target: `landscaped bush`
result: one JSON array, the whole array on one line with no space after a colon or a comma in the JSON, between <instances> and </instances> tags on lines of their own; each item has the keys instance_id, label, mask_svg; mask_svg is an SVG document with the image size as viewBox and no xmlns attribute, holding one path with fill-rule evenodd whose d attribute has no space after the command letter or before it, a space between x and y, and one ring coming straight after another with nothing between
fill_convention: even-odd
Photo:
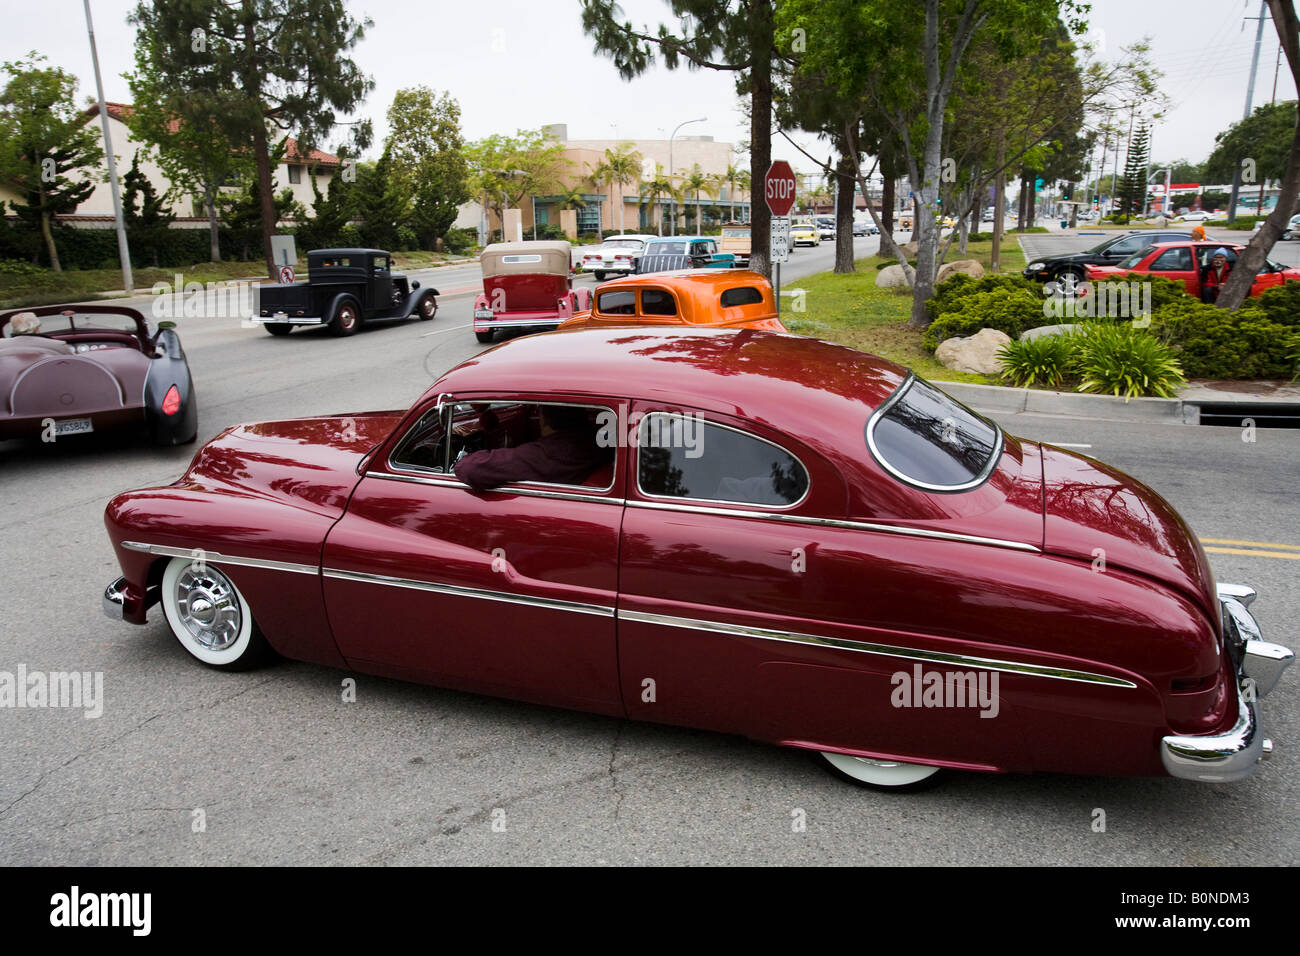
<instances>
[{"instance_id":1,"label":"landscaped bush","mask_svg":"<svg viewBox=\"0 0 1300 956\"><path fill-rule=\"evenodd\" d=\"M1069 333L1053 335L1040 335L1032 339L1013 341L998 351L1003 363L1002 378L1016 387L1041 387L1058 389L1066 379L1074 375L1078 336Z\"/></svg>"},{"instance_id":2,"label":"landscaped bush","mask_svg":"<svg viewBox=\"0 0 1300 956\"><path fill-rule=\"evenodd\" d=\"M932 351L945 340L952 337L972 335L985 328L997 329L1016 339L1024 330L1045 324L1042 296L1022 289L1001 287L958 299L956 310L941 314L926 330L923 337L923 345Z\"/></svg>"},{"instance_id":3,"label":"landscaped bush","mask_svg":"<svg viewBox=\"0 0 1300 956\"><path fill-rule=\"evenodd\" d=\"M1226 229L1238 231L1249 231L1253 229L1256 222L1261 220L1267 217L1253 216L1238 216L1233 222L1224 224Z\"/></svg>"},{"instance_id":4,"label":"landscaped bush","mask_svg":"<svg viewBox=\"0 0 1300 956\"><path fill-rule=\"evenodd\" d=\"M960 273L947 279L936 287L935 294L926 304L927 311L932 322L938 319L943 314L960 310L959 301L965 297L998 289L1020 290L1038 298L1041 304L1042 288L1020 275L990 275L977 279Z\"/></svg>"},{"instance_id":5,"label":"landscaped bush","mask_svg":"<svg viewBox=\"0 0 1300 956\"><path fill-rule=\"evenodd\" d=\"M1184 372L1191 378L1230 379L1248 379L1291 378L1296 364L1288 355L1291 333L1295 327L1271 321L1260 307L1253 303L1233 312L1186 297L1186 301L1167 305L1155 312L1152 330L1174 348Z\"/></svg>"},{"instance_id":6,"label":"landscaped bush","mask_svg":"<svg viewBox=\"0 0 1300 956\"><path fill-rule=\"evenodd\" d=\"M419 249L420 246L419 239L415 231L408 226L403 225L398 227L396 231L397 241L395 249L388 251L409 251Z\"/></svg>"},{"instance_id":7,"label":"landscaped bush","mask_svg":"<svg viewBox=\"0 0 1300 956\"><path fill-rule=\"evenodd\" d=\"M444 238L444 244L446 251L455 254L461 254L469 252L478 244L478 232L476 228L469 228L454 228L449 230Z\"/></svg>"},{"instance_id":8,"label":"landscaped bush","mask_svg":"<svg viewBox=\"0 0 1300 956\"><path fill-rule=\"evenodd\" d=\"M1264 318L1276 324L1291 327L1300 327L1300 282L1286 282L1281 285L1270 289L1257 298L1249 299L1243 308L1261 313Z\"/></svg>"},{"instance_id":9,"label":"landscaped bush","mask_svg":"<svg viewBox=\"0 0 1300 956\"><path fill-rule=\"evenodd\" d=\"M1115 395L1127 398L1144 396L1171 397L1185 381L1182 369L1172 349L1146 330L1136 328L1130 323L1089 322L1084 324L1082 333L1077 338L1075 362L1081 378L1078 391Z\"/></svg>"},{"instance_id":10,"label":"landscaped bush","mask_svg":"<svg viewBox=\"0 0 1300 956\"><path fill-rule=\"evenodd\" d=\"M1041 226L1035 225L1023 228L1016 228L1009 231L1019 234L1036 233L1047 233L1051 231L1049 228Z\"/></svg>"}]
</instances>

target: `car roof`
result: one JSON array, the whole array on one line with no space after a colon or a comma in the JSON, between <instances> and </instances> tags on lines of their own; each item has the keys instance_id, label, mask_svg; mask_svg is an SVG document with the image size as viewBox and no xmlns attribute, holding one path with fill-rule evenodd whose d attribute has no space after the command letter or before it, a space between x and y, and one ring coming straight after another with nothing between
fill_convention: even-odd
<instances>
[{"instance_id":1,"label":"car roof","mask_svg":"<svg viewBox=\"0 0 1300 956\"><path fill-rule=\"evenodd\" d=\"M377 255L390 256L388 251L371 248L359 248L329 248L312 250L307 254L311 256L344 255Z\"/></svg>"},{"instance_id":2,"label":"car roof","mask_svg":"<svg viewBox=\"0 0 1300 956\"><path fill-rule=\"evenodd\" d=\"M599 285L597 295L624 289L667 288L676 293L679 300L689 300L691 309L687 317L699 316L719 307L718 298L725 290L740 287L756 287L763 296L764 309L748 311L776 316L771 283L761 273L743 269L685 269L624 276Z\"/></svg>"},{"instance_id":3,"label":"car roof","mask_svg":"<svg viewBox=\"0 0 1300 956\"><path fill-rule=\"evenodd\" d=\"M618 240L634 239L646 241L661 238L673 238L671 237L662 237L652 234L617 234L605 237L602 241L602 244Z\"/></svg>"},{"instance_id":4,"label":"car roof","mask_svg":"<svg viewBox=\"0 0 1300 956\"><path fill-rule=\"evenodd\" d=\"M796 437L831 460L842 461L860 439L868 416L907 378L908 370L885 359L844 346L802 336L754 330L639 326L561 330L507 341L478 354L445 374L426 391L422 402L445 392L455 396L482 393L568 393L585 396L660 401L751 419Z\"/></svg>"}]
</instances>

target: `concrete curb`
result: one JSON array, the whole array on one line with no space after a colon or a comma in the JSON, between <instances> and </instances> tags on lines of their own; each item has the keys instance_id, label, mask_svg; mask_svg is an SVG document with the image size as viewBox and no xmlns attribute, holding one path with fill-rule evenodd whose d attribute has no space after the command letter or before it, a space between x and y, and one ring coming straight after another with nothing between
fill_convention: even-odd
<instances>
[{"instance_id":1,"label":"concrete curb","mask_svg":"<svg viewBox=\"0 0 1300 956\"><path fill-rule=\"evenodd\" d=\"M1147 422L1169 424L1200 424L1200 405L1180 399L1144 398L1125 399L1113 396L1083 394L941 381L935 385L959 400L979 410L994 413L1028 413L1120 421Z\"/></svg>"}]
</instances>

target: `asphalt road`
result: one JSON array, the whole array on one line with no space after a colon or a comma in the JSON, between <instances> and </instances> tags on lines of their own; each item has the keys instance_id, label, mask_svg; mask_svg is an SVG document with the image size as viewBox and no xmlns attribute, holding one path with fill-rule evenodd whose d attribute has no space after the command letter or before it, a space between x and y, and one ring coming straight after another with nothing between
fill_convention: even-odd
<instances>
[{"instance_id":1,"label":"asphalt road","mask_svg":"<svg viewBox=\"0 0 1300 956\"><path fill-rule=\"evenodd\" d=\"M98 720L70 710L0 708L0 864L726 863L887 864L1293 864L1300 860L1300 831L1293 812L1300 794L1300 730L1295 671L1261 704L1266 728L1278 745L1273 760L1246 782L1215 787L1165 779L953 775L937 790L907 796L859 790L822 773L805 755L726 736L552 710L287 662L246 674L215 673L193 662L170 634L156 608L146 628L106 620L100 610L101 589L119 573L102 525L103 507L116 491L175 480L196 450L64 441L52 446L0 443L0 580L5 582L0 629L0 669L102 671L106 704ZM376 326L344 340L313 329L280 339L230 320L178 319L201 397L200 441L239 421L406 407L444 370L480 350L469 329L473 270L443 270L431 281L445 292L437 319ZM1020 415L1003 422L1012 433L1078 445L1155 486L1208 538L1300 545L1300 502L1293 491L1300 434L1263 430L1248 444L1235 429L1122 424ZM1265 637L1294 645L1300 606L1295 560L1215 553L1219 577L1255 584ZM828 269L831 246L796 252L790 271ZM342 702L342 680L356 678L357 702ZM1096 808L1106 812L1106 832L1093 832Z\"/></svg>"}]
</instances>

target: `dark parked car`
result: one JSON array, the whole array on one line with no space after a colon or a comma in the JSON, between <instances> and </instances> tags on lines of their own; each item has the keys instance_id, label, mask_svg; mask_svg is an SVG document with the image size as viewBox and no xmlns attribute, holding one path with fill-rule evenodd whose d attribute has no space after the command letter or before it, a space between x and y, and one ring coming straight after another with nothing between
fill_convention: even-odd
<instances>
[{"instance_id":1,"label":"dark parked car","mask_svg":"<svg viewBox=\"0 0 1300 956\"><path fill-rule=\"evenodd\" d=\"M272 335L287 335L295 325L327 325L335 336L353 335L363 321L405 318L417 313L422 320L432 320L437 312L436 289L420 289L419 282L408 282L406 276L393 272L391 255L381 249L317 249L308 253L308 280L286 284L264 284L258 287L257 313L251 319L263 324Z\"/></svg>"},{"instance_id":2,"label":"dark parked car","mask_svg":"<svg viewBox=\"0 0 1300 956\"><path fill-rule=\"evenodd\" d=\"M147 429L154 443L168 446L194 442L197 432L197 404L190 370L178 335L167 321L152 333L139 310L113 305L52 305L0 315L0 394L0 438L42 438L47 441L117 429Z\"/></svg>"},{"instance_id":3,"label":"dark parked car","mask_svg":"<svg viewBox=\"0 0 1300 956\"><path fill-rule=\"evenodd\" d=\"M1152 230L1141 232L1133 232L1107 239L1099 244L1081 253L1034 260L1029 263L1023 274L1028 279L1045 282L1059 280L1068 275L1072 275L1076 281L1082 282L1087 276L1087 267L1091 265L1115 265L1143 249L1155 244L1193 239L1190 232Z\"/></svg>"}]
</instances>

